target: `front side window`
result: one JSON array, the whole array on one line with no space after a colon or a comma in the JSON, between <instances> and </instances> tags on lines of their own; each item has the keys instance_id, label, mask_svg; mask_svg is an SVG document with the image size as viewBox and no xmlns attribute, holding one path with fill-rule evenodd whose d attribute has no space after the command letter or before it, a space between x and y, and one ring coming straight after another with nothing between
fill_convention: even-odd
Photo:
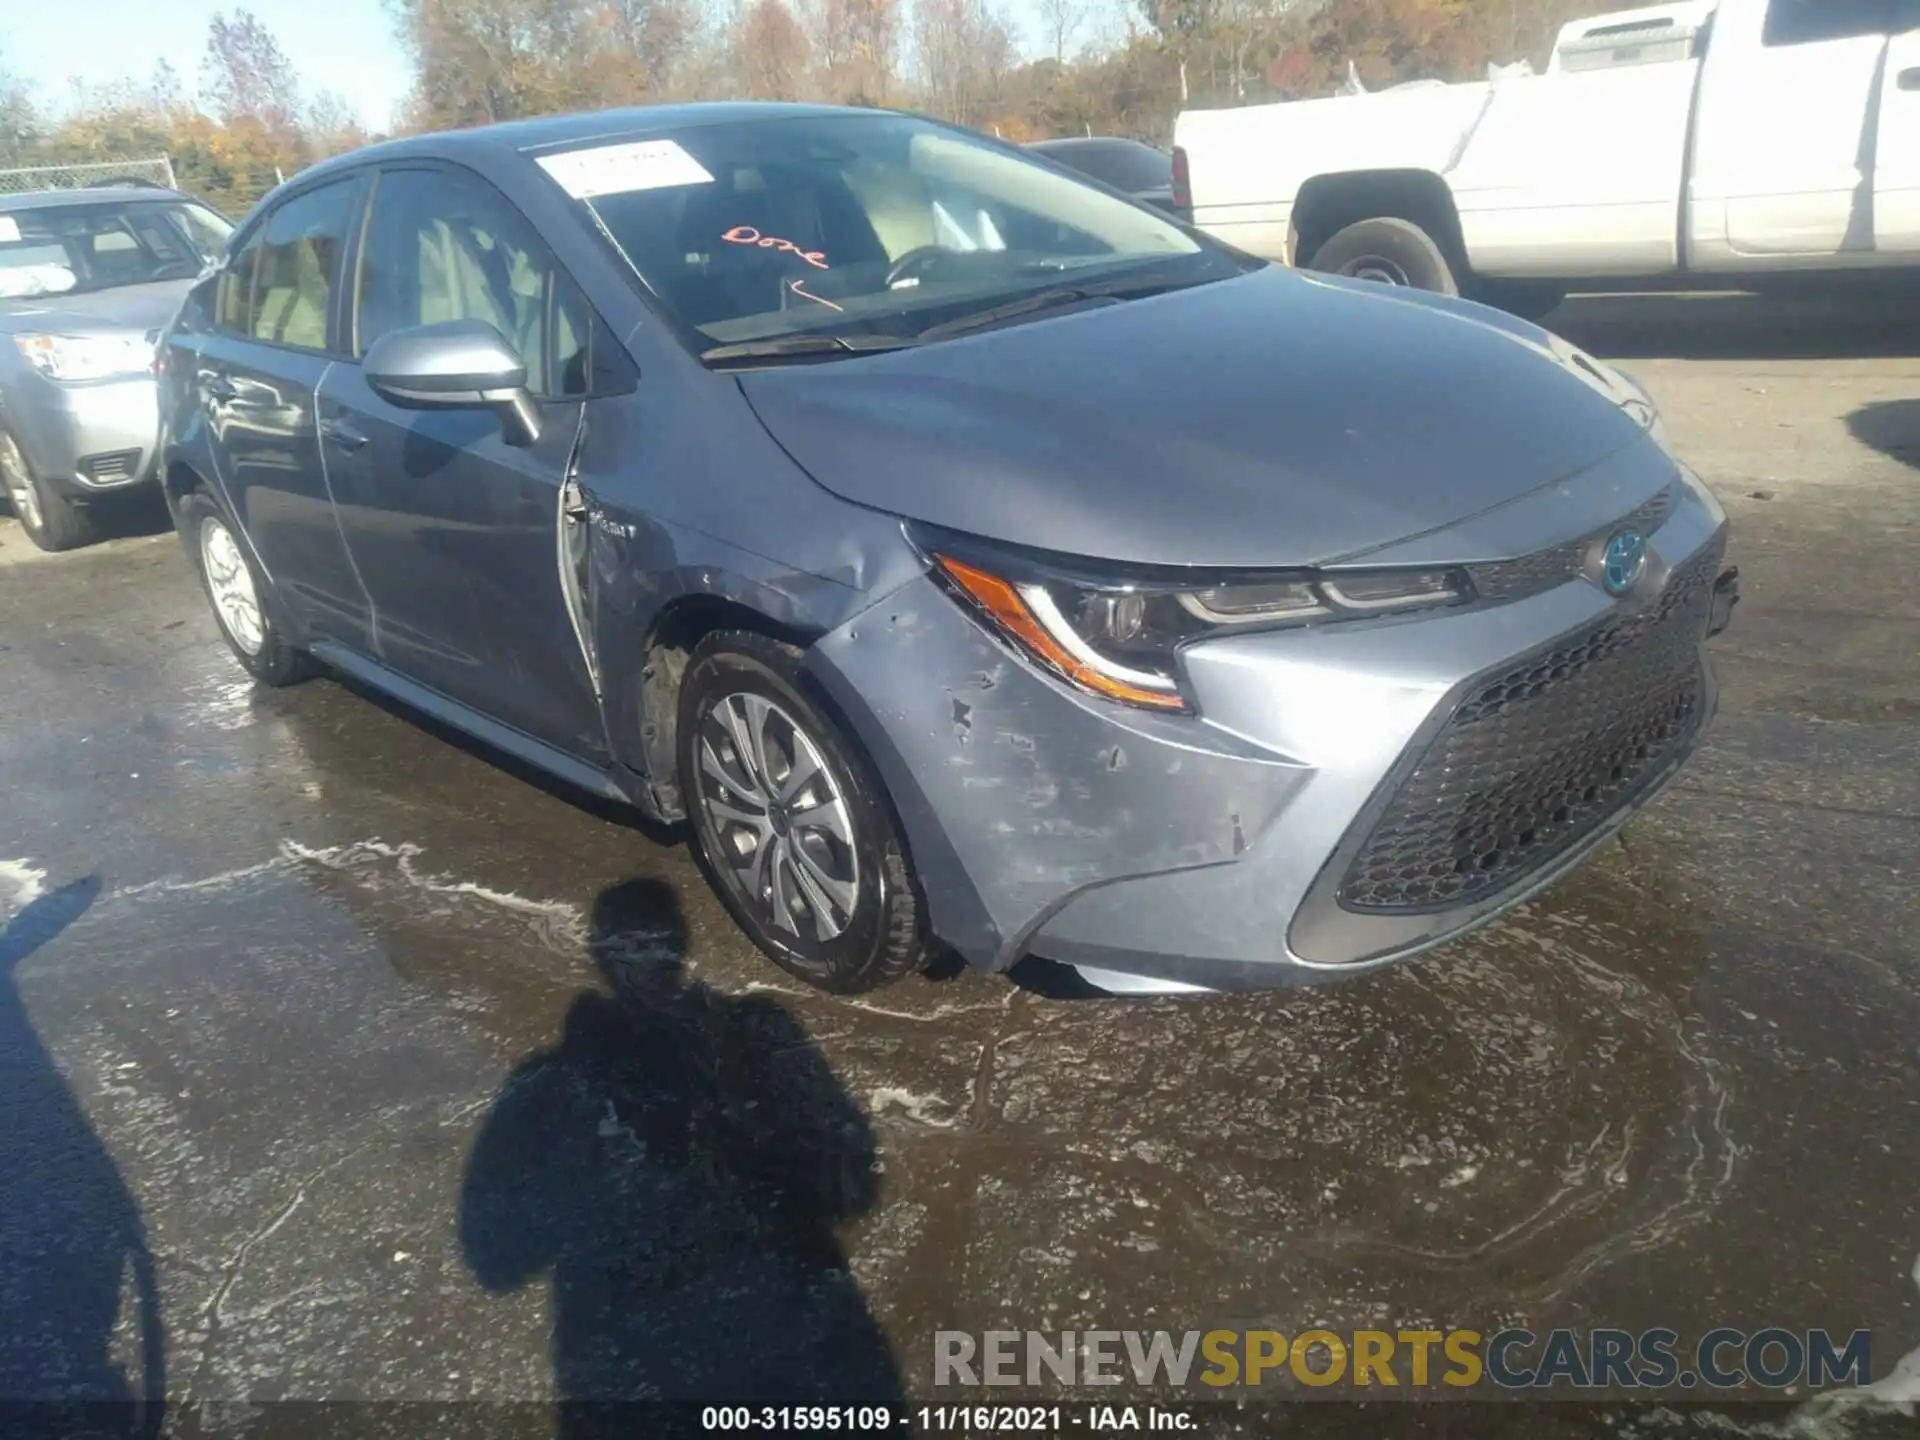
<instances>
[{"instance_id":1,"label":"front side window","mask_svg":"<svg viewBox=\"0 0 1920 1440\"><path fill-rule=\"evenodd\" d=\"M1885 35L1920 25L1920 4L1915 0L1769 0L1762 42L1772 47L1872 35Z\"/></svg>"},{"instance_id":2,"label":"front side window","mask_svg":"<svg viewBox=\"0 0 1920 1440\"><path fill-rule=\"evenodd\" d=\"M454 320L480 320L494 327L522 356L532 392L546 397L585 393L587 325L582 301L528 221L491 186L473 176L446 170L400 170L385 173L376 194L361 263L356 340L361 353L382 335L404 328Z\"/></svg>"},{"instance_id":3,"label":"front side window","mask_svg":"<svg viewBox=\"0 0 1920 1440\"><path fill-rule=\"evenodd\" d=\"M0 297L21 298L103 290L123 286L193 278L217 253L231 227L206 208L186 201L128 200L36 207L0 213Z\"/></svg>"},{"instance_id":4,"label":"front side window","mask_svg":"<svg viewBox=\"0 0 1920 1440\"><path fill-rule=\"evenodd\" d=\"M679 319L714 343L746 342L811 330L919 333L942 316L1034 290L1096 281L1147 268L1175 283L1195 283L1239 273L1241 263L1169 222L1062 173L961 131L905 116L858 115L769 119L692 127L646 141L583 148L539 157L540 163L610 237L648 290Z\"/></svg>"},{"instance_id":5,"label":"front side window","mask_svg":"<svg viewBox=\"0 0 1920 1440\"><path fill-rule=\"evenodd\" d=\"M329 316L344 238L353 207L355 181L344 179L292 197L275 210L235 263L251 258L250 276L244 270L235 279L249 279L243 290L237 284L226 294L243 293L245 297L233 328L253 339L310 350L326 350Z\"/></svg>"}]
</instances>

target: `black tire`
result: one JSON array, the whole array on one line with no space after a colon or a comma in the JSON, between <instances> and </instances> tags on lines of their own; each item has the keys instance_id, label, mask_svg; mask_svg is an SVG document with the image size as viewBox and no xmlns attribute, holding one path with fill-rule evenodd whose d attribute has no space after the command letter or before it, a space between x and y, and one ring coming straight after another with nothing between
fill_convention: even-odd
<instances>
[{"instance_id":1,"label":"black tire","mask_svg":"<svg viewBox=\"0 0 1920 1440\"><path fill-rule=\"evenodd\" d=\"M1448 296L1459 296L1460 290L1455 271L1441 245L1422 227L1398 217L1382 216L1357 222L1335 233L1315 252L1308 265L1311 269L1429 291Z\"/></svg>"},{"instance_id":2,"label":"black tire","mask_svg":"<svg viewBox=\"0 0 1920 1440\"><path fill-rule=\"evenodd\" d=\"M97 536L92 517L80 503L54 489L33 473L15 439L0 426L0 487L27 537L42 551L57 552L73 549L91 542Z\"/></svg>"},{"instance_id":3,"label":"black tire","mask_svg":"<svg viewBox=\"0 0 1920 1440\"><path fill-rule=\"evenodd\" d=\"M290 643L275 594L260 573L245 543L238 538L226 513L206 492L196 490L183 497L178 504L180 530L209 600L219 631L238 661L257 680L272 687L286 686L310 677L317 668L308 653ZM215 580L209 575L209 526L224 532L233 544L233 551L251 582L259 631L257 642L248 634L236 634L216 595Z\"/></svg>"},{"instance_id":4,"label":"black tire","mask_svg":"<svg viewBox=\"0 0 1920 1440\"><path fill-rule=\"evenodd\" d=\"M1474 299L1530 322L1539 322L1560 306L1567 294L1565 288L1548 281L1502 280L1483 280L1475 286Z\"/></svg>"},{"instance_id":5,"label":"black tire","mask_svg":"<svg viewBox=\"0 0 1920 1440\"><path fill-rule=\"evenodd\" d=\"M780 967L811 986L843 995L871 990L922 971L933 954L920 894L896 817L867 759L835 718L810 692L797 649L749 631L710 634L695 650L682 677L677 720L677 764L699 864L740 928ZM809 744L818 770L783 801L773 793L793 777ZM746 749L766 752L759 765L734 744L726 713L757 730L748 732ZM724 782L702 766L707 749L727 778ZM823 816L819 826L788 822L788 814ZM717 803L749 823L730 823L711 808ZM844 888L851 884L851 903L836 903ZM788 925L778 923L783 890Z\"/></svg>"}]
</instances>

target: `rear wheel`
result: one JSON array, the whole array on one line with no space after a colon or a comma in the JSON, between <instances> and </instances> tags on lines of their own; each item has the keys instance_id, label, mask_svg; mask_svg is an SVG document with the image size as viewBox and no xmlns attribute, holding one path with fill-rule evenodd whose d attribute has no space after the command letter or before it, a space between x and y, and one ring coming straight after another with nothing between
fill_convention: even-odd
<instances>
[{"instance_id":1,"label":"rear wheel","mask_svg":"<svg viewBox=\"0 0 1920 1440\"><path fill-rule=\"evenodd\" d=\"M75 548L89 542L95 535L92 518L78 503L48 486L32 473L16 440L4 429L0 429L0 484L15 515L30 540L43 551L56 552Z\"/></svg>"},{"instance_id":2,"label":"rear wheel","mask_svg":"<svg viewBox=\"0 0 1920 1440\"><path fill-rule=\"evenodd\" d=\"M749 632L721 632L697 647L682 679L677 726L678 766L702 866L729 911L760 949L784 969L811 985L843 994L869 990L922 970L932 954L917 886L896 820L864 756L834 718L806 692L797 649Z\"/></svg>"},{"instance_id":3,"label":"rear wheel","mask_svg":"<svg viewBox=\"0 0 1920 1440\"><path fill-rule=\"evenodd\" d=\"M1333 234L1309 260L1310 269L1452 296L1459 295L1458 280L1442 246L1420 226L1398 217L1384 216L1359 221Z\"/></svg>"},{"instance_id":4,"label":"rear wheel","mask_svg":"<svg viewBox=\"0 0 1920 1440\"><path fill-rule=\"evenodd\" d=\"M304 679L313 672L313 663L307 653L288 642L270 592L225 514L205 493L195 491L179 503L183 527L222 635L238 660L258 681L278 687Z\"/></svg>"}]
</instances>

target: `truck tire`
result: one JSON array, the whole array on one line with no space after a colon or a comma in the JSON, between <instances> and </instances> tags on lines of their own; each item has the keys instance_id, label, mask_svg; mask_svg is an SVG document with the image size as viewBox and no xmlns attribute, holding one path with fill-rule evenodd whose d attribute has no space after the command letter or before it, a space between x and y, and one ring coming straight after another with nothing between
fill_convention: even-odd
<instances>
[{"instance_id":1,"label":"truck tire","mask_svg":"<svg viewBox=\"0 0 1920 1440\"><path fill-rule=\"evenodd\" d=\"M1418 225L1398 217L1382 216L1356 222L1335 233L1312 255L1308 269L1434 292L1454 298L1460 291L1454 270L1440 244Z\"/></svg>"}]
</instances>

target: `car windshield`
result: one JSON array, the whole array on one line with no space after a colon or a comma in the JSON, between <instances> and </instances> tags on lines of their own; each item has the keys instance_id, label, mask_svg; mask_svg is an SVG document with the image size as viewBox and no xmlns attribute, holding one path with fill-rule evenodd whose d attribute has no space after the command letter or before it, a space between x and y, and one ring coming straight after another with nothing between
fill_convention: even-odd
<instances>
[{"instance_id":1,"label":"car windshield","mask_svg":"<svg viewBox=\"0 0 1920 1440\"><path fill-rule=\"evenodd\" d=\"M132 199L0 210L0 298L32 298L192 277L216 254L233 227L213 211L188 201Z\"/></svg>"},{"instance_id":2,"label":"car windshield","mask_svg":"<svg viewBox=\"0 0 1920 1440\"><path fill-rule=\"evenodd\" d=\"M736 345L795 335L920 337L928 329L1043 291L1070 299L1082 286L1106 296L1197 284L1238 274L1246 262L1161 217L976 136L912 117L863 114L791 117L688 127L662 137L548 154L539 161L597 220L645 285L677 318L716 344Z\"/></svg>"}]
</instances>

